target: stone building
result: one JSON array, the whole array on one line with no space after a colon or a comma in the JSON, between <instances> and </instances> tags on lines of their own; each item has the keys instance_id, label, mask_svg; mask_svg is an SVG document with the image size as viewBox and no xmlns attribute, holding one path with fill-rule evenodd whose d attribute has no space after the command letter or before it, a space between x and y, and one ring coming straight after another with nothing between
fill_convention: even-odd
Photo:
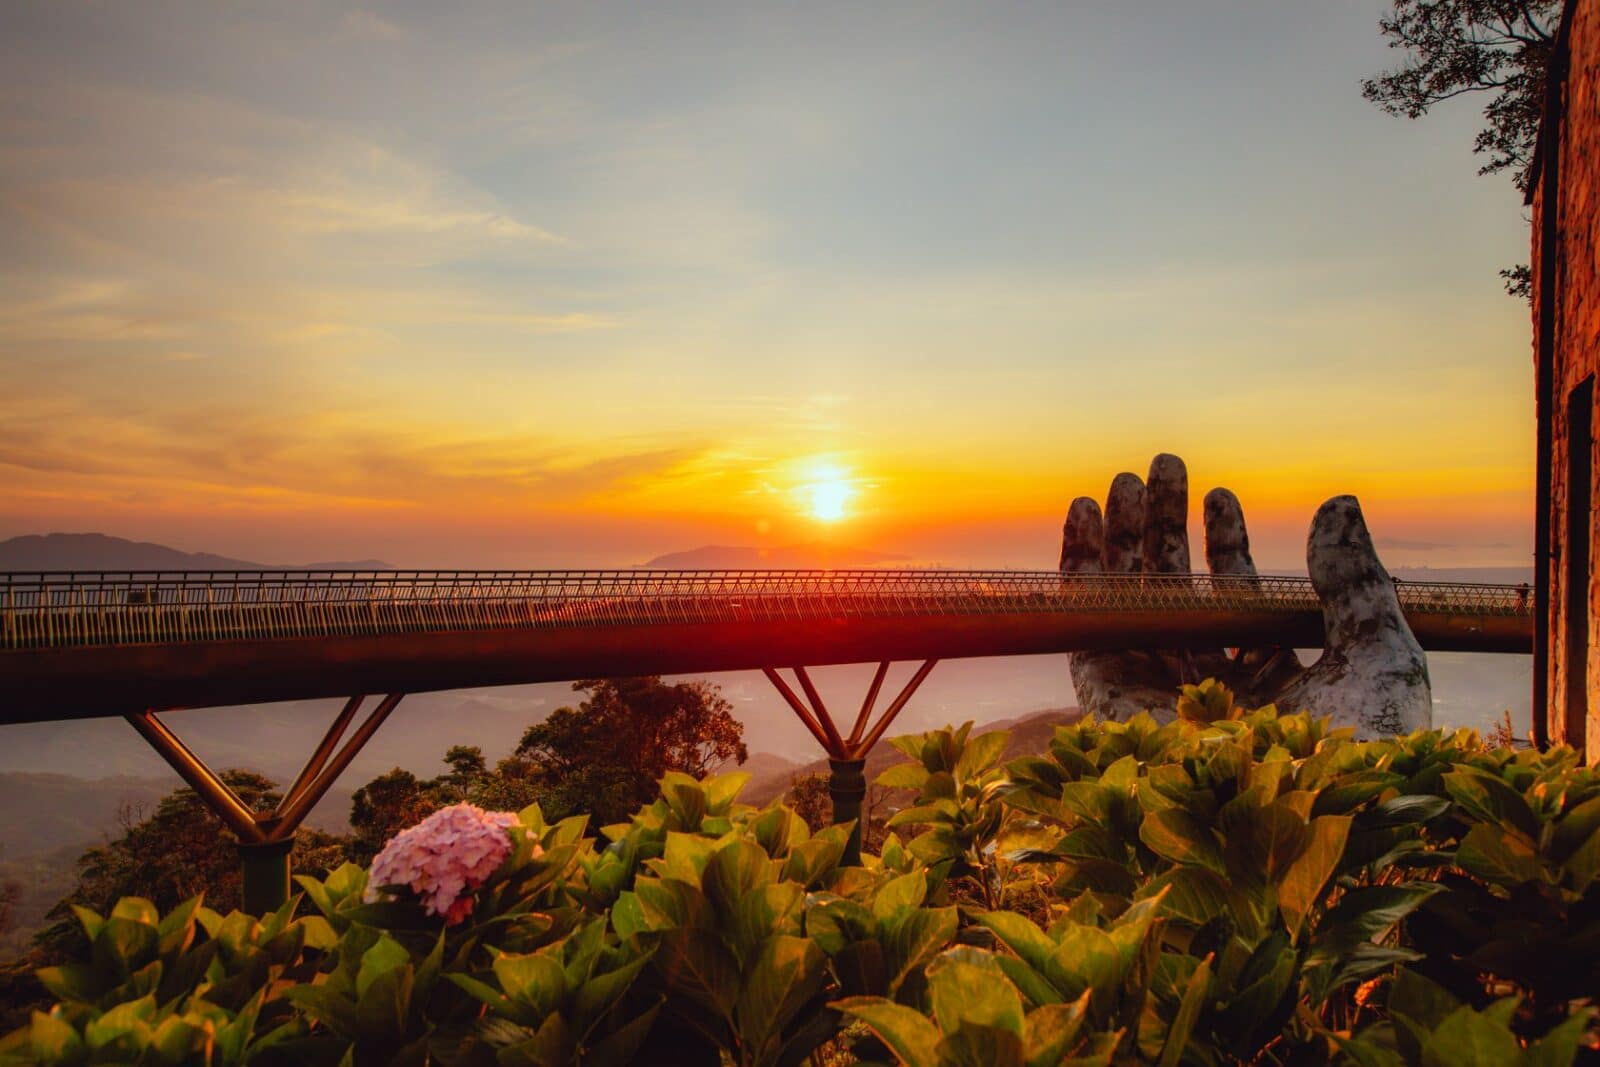
<instances>
[{"instance_id":1,"label":"stone building","mask_svg":"<svg viewBox=\"0 0 1600 1067\"><path fill-rule=\"evenodd\" d=\"M1584 750L1590 763L1600 759L1600 583L1596 578L1596 561L1600 561L1600 497L1596 485L1596 374L1600 367L1600 0L1568 0L1548 81L1544 118L1531 177L1533 304L1537 418L1536 579L1534 593L1539 622L1535 640L1534 691L1534 741L1568 744Z\"/></svg>"}]
</instances>

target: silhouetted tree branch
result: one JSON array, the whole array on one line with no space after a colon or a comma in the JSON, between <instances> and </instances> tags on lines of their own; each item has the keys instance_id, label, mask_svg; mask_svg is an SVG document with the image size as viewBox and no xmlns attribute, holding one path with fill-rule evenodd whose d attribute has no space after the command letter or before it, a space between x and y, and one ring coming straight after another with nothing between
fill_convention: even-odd
<instances>
[{"instance_id":1,"label":"silhouetted tree branch","mask_svg":"<svg viewBox=\"0 0 1600 1067\"><path fill-rule=\"evenodd\" d=\"M1362 82L1364 97L1390 113L1410 118L1423 117L1438 103L1475 93L1490 94L1483 111L1485 124L1475 138L1473 152L1487 156L1479 174L1510 172L1516 189L1526 192L1543 106L1546 77L1562 9L1562 0L1395 0L1391 12L1380 19L1380 29L1392 48L1406 51L1403 65ZM1531 294L1528 266L1520 264L1501 272L1508 293L1526 298Z\"/></svg>"}]
</instances>

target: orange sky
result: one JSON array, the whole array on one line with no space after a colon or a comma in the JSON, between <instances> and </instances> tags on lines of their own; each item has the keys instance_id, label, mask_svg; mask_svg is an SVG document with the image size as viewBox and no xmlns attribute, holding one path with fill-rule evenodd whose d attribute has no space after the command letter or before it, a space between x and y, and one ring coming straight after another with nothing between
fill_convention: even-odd
<instances>
[{"instance_id":1,"label":"orange sky","mask_svg":"<svg viewBox=\"0 0 1600 1067\"><path fill-rule=\"evenodd\" d=\"M1507 181L1474 177L1472 104L1408 125L1362 102L1356 82L1389 62L1369 4L1289 11L1264 0L1204 13L1178 3L1088 14L1025 8L986 17L967 8L676 11L554 6L492 15L164 8L161 14L63 4L9 9L0 42L0 535L89 529L269 562L378 556L408 566L618 566L701 544L849 543L944 565L1051 566L1066 504L1168 449L1189 460L1196 494L1225 483L1244 499L1263 565L1295 566L1311 512L1328 494L1357 492L1390 564L1518 564L1529 558L1533 418L1527 310L1500 293L1496 270L1526 256L1526 227ZM818 486L840 518L817 518Z\"/></svg>"}]
</instances>

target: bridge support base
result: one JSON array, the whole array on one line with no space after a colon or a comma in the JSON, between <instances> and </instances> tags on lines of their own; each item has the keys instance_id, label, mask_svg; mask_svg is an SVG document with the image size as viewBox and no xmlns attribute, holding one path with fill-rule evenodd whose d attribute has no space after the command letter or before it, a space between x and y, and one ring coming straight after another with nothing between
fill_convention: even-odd
<instances>
[{"instance_id":1,"label":"bridge support base","mask_svg":"<svg viewBox=\"0 0 1600 1067\"><path fill-rule=\"evenodd\" d=\"M864 773L865 759L842 760L830 759L829 789L833 821L836 825L851 821L855 823L851 831L841 862L844 866L861 866L862 827L860 823L866 784Z\"/></svg>"},{"instance_id":2,"label":"bridge support base","mask_svg":"<svg viewBox=\"0 0 1600 1067\"><path fill-rule=\"evenodd\" d=\"M256 843L239 842L238 851L241 867L241 909L249 915L262 916L277 910L288 898L290 887L290 858L294 843L293 836L273 841Z\"/></svg>"},{"instance_id":3,"label":"bridge support base","mask_svg":"<svg viewBox=\"0 0 1600 1067\"><path fill-rule=\"evenodd\" d=\"M830 767L829 787L834 823L856 822L842 863L859 866L863 829L861 825L862 804L866 790L864 767L866 757L903 709L937 663L935 658L923 662L870 729L868 725L890 664L886 661L879 664L857 717L848 737L841 734L805 668L797 665L793 671L805 695L804 701L774 668L763 668L763 672L829 757Z\"/></svg>"},{"instance_id":4,"label":"bridge support base","mask_svg":"<svg viewBox=\"0 0 1600 1067\"><path fill-rule=\"evenodd\" d=\"M274 910L288 900L289 864L295 833L305 818L398 704L405 694L391 694L383 698L341 748L338 744L355 718L365 698L357 695L346 702L294 781L271 811L257 811L243 801L224 778L210 768L152 711L129 715L127 720L166 761L237 838L241 863L243 910L257 916Z\"/></svg>"}]
</instances>

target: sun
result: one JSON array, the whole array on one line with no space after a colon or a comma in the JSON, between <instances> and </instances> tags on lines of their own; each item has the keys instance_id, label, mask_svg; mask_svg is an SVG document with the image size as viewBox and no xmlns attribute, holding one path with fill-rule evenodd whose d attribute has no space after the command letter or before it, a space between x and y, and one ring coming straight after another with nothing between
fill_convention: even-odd
<instances>
[{"instance_id":1,"label":"sun","mask_svg":"<svg viewBox=\"0 0 1600 1067\"><path fill-rule=\"evenodd\" d=\"M799 510L818 522L828 524L837 523L850 518L850 505L859 492L859 482L847 469L833 462L810 460L799 466L797 482L794 487Z\"/></svg>"},{"instance_id":2,"label":"sun","mask_svg":"<svg viewBox=\"0 0 1600 1067\"><path fill-rule=\"evenodd\" d=\"M821 522L831 523L840 521L846 517L848 501L855 495L855 488L845 480L829 480L815 483L809 487L811 516Z\"/></svg>"}]
</instances>

